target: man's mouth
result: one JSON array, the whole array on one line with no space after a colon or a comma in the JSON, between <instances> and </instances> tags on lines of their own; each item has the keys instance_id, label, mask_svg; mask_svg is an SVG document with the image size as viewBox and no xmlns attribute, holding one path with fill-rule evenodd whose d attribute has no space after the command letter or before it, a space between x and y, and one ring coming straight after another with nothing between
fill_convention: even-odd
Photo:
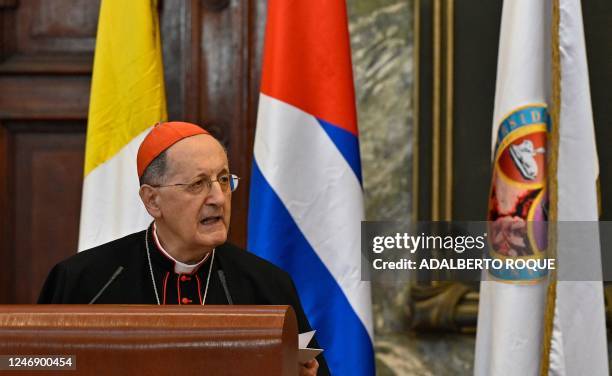
<instances>
[{"instance_id":1,"label":"man's mouth","mask_svg":"<svg viewBox=\"0 0 612 376\"><path fill-rule=\"evenodd\" d=\"M219 216L208 216L201 220L200 223L203 225L209 225L217 223L221 221L223 217Z\"/></svg>"}]
</instances>

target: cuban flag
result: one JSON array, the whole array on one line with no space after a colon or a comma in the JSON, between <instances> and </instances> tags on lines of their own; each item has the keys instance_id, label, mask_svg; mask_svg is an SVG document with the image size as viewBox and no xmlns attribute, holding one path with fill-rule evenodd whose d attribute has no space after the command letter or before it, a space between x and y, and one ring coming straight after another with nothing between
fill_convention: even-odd
<instances>
[{"instance_id":1,"label":"cuban flag","mask_svg":"<svg viewBox=\"0 0 612 376\"><path fill-rule=\"evenodd\" d=\"M263 60L261 89L254 148L248 227L248 249L291 273L303 305L332 373L336 375L374 375L373 338L370 284L361 280L360 223L363 219L363 198L357 124L345 1L295 1L269 0Z\"/></svg>"}]
</instances>

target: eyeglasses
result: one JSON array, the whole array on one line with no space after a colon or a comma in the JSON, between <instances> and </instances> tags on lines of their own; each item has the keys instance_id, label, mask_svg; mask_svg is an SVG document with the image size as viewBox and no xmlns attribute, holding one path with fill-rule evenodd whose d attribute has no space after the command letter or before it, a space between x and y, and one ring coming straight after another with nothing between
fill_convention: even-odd
<instances>
[{"instance_id":1,"label":"eyeglasses","mask_svg":"<svg viewBox=\"0 0 612 376\"><path fill-rule=\"evenodd\" d=\"M184 186L186 191L193 194L200 194L204 192L208 194L212 188L213 182L218 182L220 187L223 192L234 191L237 189L240 178L236 175L232 174L223 174L215 179L211 179L207 177L201 177L190 183L180 183L165 185L152 185L152 187L159 188L179 186Z\"/></svg>"}]
</instances>

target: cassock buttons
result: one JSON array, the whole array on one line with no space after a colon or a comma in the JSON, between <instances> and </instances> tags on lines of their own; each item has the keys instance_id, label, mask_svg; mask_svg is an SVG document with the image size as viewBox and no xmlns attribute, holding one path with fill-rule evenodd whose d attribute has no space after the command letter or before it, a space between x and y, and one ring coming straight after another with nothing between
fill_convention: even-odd
<instances>
[{"instance_id":1,"label":"cassock buttons","mask_svg":"<svg viewBox=\"0 0 612 376\"><path fill-rule=\"evenodd\" d=\"M180 280L182 281L180 282L190 281L191 279L191 277L186 275L181 275Z\"/></svg>"}]
</instances>

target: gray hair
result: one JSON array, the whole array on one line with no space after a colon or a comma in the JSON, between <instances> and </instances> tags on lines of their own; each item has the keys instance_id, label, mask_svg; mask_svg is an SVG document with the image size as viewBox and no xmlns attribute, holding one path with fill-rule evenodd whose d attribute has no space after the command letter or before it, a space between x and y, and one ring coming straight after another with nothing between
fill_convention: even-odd
<instances>
[{"instance_id":1,"label":"gray hair","mask_svg":"<svg viewBox=\"0 0 612 376\"><path fill-rule=\"evenodd\" d=\"M163 184L165 180L167 171L167 149L161 153L148 165L140 179L140 185L146 184L153 186Z\"/></svg>"}]
</instances>

